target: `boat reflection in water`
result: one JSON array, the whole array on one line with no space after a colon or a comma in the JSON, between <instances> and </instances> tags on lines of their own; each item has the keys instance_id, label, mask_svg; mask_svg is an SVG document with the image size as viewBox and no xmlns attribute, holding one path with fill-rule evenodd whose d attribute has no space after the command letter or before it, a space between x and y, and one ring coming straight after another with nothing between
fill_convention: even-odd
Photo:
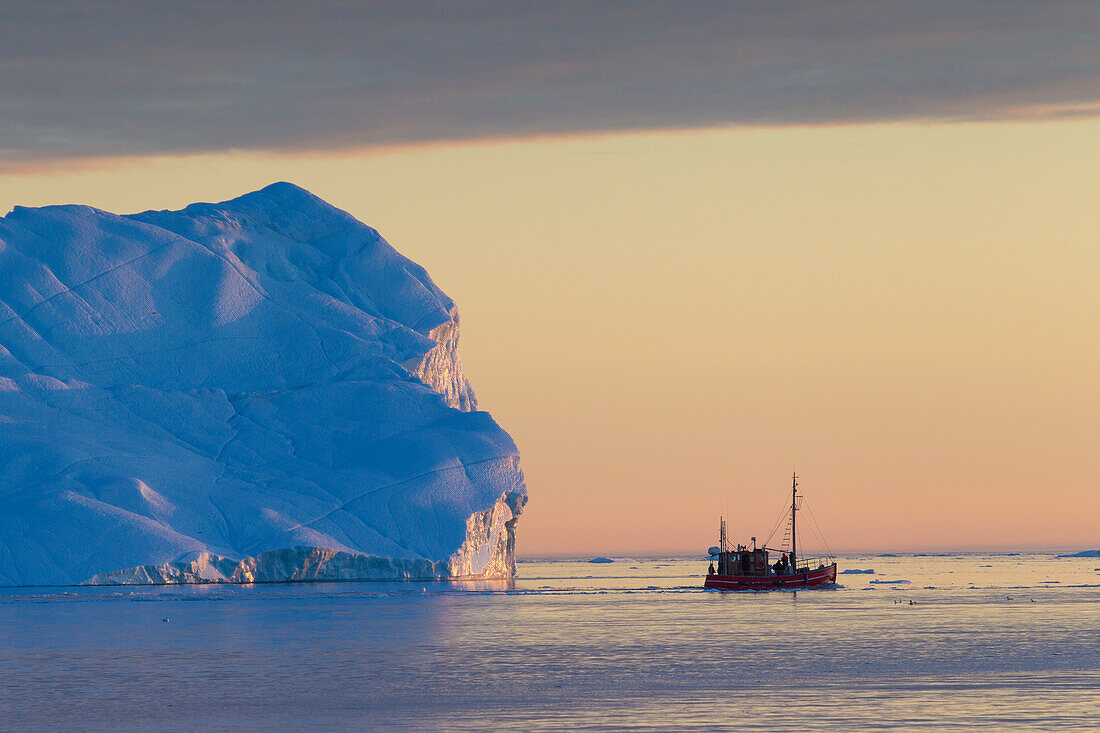
<instances>
[{"instance_id":1,"label":"boat reflection in water","mask_svg":"<svg viewBox=\"0 0 1100 733\"><path fill-rule=\"evenodd\" d=\"M801 508L802 498L798 493L797 473L792 477L792 490L788 524L780 549L766 547L771 537L760 547L756 547L756 537L752 538L753 548L738 544L734 549L728 545L725 518L720 519L720 543L709 551L712 560L704 586L709 589L724 590L768 590L772 589L818 587L836 584L837 564L831 554L806 557L797 554L797 512ZM785 511L775 525L776 529L782 524L788 513ZM773 564L771 558L777 558Z\"/></svg>"}]
</instances>

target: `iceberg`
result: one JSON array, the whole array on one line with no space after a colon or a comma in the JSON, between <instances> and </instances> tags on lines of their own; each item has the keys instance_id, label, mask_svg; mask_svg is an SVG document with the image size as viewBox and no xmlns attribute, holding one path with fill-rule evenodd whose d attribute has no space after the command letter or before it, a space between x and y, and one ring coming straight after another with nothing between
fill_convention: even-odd
<instances>
[{"instance_id":1,"label":"iceberg","mask_svg":"<svg viewBox=\"0 0 1100 733\"><path fill-rule=\"evenodd\" d=\"M420 266L401 255L373 229L295 185L278 183L230 201L122 216L85 206L17 207L0 221L0 585L268 582L373 579L508 578L515 574L515 524L528 498L516 444L478 404L458 357L460 322L457 307Z\"/></svg>"}]
</instances>

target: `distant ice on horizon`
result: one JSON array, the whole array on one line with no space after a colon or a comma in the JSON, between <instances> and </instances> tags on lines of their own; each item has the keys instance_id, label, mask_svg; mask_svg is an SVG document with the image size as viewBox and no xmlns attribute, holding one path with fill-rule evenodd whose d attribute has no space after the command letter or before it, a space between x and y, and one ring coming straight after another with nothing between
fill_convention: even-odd
<instances>
[{"instance_id":1,"label":"distant ice on horizon","mask_svg":"<svg viewBox=\"0 0 1100 733\"><path fill-rule=\"evenodd\" d=\"M0 223L0 585L239 581L473 576L510 577L514 572L514 525L527 497L515 442L478 405L458 359L459 311L422 268L398 253L376 231L297 186L281 182L227 202L121 216L84 206L16 207Z\"/></svg>"}]
</instances>

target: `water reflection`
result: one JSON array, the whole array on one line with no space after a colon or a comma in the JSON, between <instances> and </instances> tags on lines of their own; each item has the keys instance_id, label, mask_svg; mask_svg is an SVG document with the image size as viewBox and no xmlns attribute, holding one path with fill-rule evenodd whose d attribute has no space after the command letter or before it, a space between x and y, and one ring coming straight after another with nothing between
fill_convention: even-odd
<instances>
[{"instance_id":1,"label":"water reflection","mask_svg":"<svg viewBox=\"0 0 1100 733\"><path fill-rule=\"evenodd\" d=\"M1067 560L1048 556L844 557L840 568L874 569L874 573L842 576L842 586L831 591L721 593L702 591L699 560L638 558L615 563L523 562L515 582L377 583L126 588L0 590L0 708L6 716L1 727L44 728L75 721L85 728L314 727L492 729L509 725L527 730L655 728L749 730L986 729L1017 725L1034 728L1086 725L1100 704L1100 592L1094 560Z\"/></svg>"}]
</instances>

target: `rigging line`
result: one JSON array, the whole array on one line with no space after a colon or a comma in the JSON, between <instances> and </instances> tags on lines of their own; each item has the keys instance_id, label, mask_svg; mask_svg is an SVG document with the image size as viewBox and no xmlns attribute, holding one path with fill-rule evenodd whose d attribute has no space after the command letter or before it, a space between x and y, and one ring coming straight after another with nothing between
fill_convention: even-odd
<instances>
[{"instance_id":1,"label":"rigging line","mask_svg":"<svg viewBox=\"0 0 1100 733\"><path fill-rule=\"evenodd\" d=\"M822 533L814 515L808 504L806 504L807 510L815 527L816 527L823 545L828 553L830 557L835 557L827 542L824 538L824 534Z\"/></svg>"},{"instance_id":2,"label":"rigging line","mask_svg":"<svg viewBox=\"0 0 1100 733\"><path fill-rule=\"evenodd\" d=\"M781 523L782 517L779 522L778 520L769 533L769 534L761 545L765 547L770 544L772 539L779 527Z\"/></svg>"},{"instance_id":3,"label":"rigging line","mask_svg":"<svg viewBox=\"0 0 1100 733\"><path fill-rule=\"evenodd\" d=\"M834 556L830 546L825 538L824 533L820 528L815 516L813 514L811 510L810 513L811 519L821 539L822 544L831 557Z\"/></svg>"},{"instance_id":4,"label":"rigging line","mask_svg":"<svg viewBox=\"0 0 1100 733\"><path fill-rule=\"evenodd\" d=\"M767 538L763 544L765 546L770 542L775 533L781 526L788 515L788 506L785 502L779 514L779 516L768 535Z\"/></svg>"},{"instance_id":5,"label":"rigging line","mask_svg":"<svg viewBox=\"0 0 1100 733\"><path fill-rule=\"evenodd\" d=\"M824 551L824 540L819 531L815 530L814 525L804 522L800 528L808 528L808 532L820 543L823 551ZM803 501L803 505L808 511L808 504ZM802 537L800 534L800 540Z\"/></svg>"},{"instance_id":6,"label":"rigging line","mask_svg":"<svg viewBox=\"0 0 1100 733\"><path fill-rule=\"evenodd\" d=\"M819 546L822 552L826 552L824 539L821 535L819 531L815 530L814 526L812 523L807 526L809 526L809 530L815 540L819 542Z\"/></svg>"},{"instance_id":7,"label":"rigging line","mask_svg":"<svg viewBox=\"0 0 1100 733\"><path fill-rule=\"evenodd\" d=\"M826 553L827 551L824 547L824 543L823 539L818 532L815 531L812 523L805 523L811 536L818 542L819 553Z\"/></svg>"},{"instance_id":8,"label":"rigging line","mask_svg":"<svg viewBox=\"0 0 1100 733\"><path fill-rule=\"evenodd\" d=\"M766 547L773 537L783 523L786 516L786 511L784 510L774 524L767 538L763 544Z\"/></svg>"}]
</instances>

